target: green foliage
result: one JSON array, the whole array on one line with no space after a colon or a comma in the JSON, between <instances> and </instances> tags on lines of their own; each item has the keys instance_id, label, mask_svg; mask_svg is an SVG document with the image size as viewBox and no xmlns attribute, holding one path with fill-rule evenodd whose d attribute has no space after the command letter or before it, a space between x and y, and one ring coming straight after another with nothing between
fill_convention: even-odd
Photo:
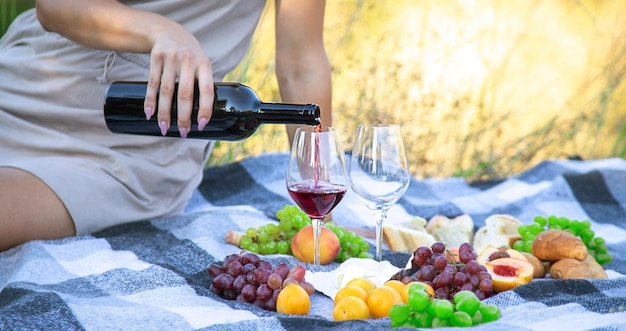
<instances>
[{"instance_id":1,"label":"green foliage","mask_svg":"<svg viewBox=\"0 0 626 331\"><path fill-rule=\"evenodd\" d=\"M35 4L35 0L0 0L0 37L4 34L8 28L10 24L15 18L19 14L28 9L33 8Z\"/></svg>"}]
</instances>

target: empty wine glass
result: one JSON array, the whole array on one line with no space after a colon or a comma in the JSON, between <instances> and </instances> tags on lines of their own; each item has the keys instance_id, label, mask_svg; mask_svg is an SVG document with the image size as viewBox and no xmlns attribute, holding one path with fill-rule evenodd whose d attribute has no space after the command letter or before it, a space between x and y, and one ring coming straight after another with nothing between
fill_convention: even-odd
<instances>
[{"instance_id":1,"label":"empty wine glass","mask_svg":"<svg viewBox=\"0 0 626 331\"><path fill-rule=\"evenodd\" d=\"M404 146L399 125L369 125L361 124L358 129L350 161L349 174L351 188L374 214L376 230L376 258L379 262L382 258L382 225L386 217L387 212L402 196L406 191L410 182L410 175Z\"/></svg>"},{"instance_id":2,"label":"empty wine glass","mask_svg":"<svg viewBox=\"0 0 626 331\"><path fill-rule=\"evenodd\" d=\"M286 184L290 195L295 202L312 220L314 248L314 265L320 265L320 245L321 229L324 219L342 199L347 191L348 181L346 172L344 151L339 138L338 132L332 127L326 127L322 129L318 127L304 127L298 128L295 134L290 155L286 177Z\"/></svg>"}]
</instances>

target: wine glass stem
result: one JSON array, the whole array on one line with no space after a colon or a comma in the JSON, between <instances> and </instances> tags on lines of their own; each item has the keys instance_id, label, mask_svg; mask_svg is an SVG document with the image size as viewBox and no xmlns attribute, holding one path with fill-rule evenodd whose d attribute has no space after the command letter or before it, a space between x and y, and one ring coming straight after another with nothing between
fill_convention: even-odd
<instances>
[{"instance_id":1,"label":"wine glass stem","mask_svg":"<svg viewBox=\"0 0 626 331\"><path fill-rule=\"evenodd\" d=\"M385 219L387 210L386 209L374 210L374 217L376 229L376 261L382 261L382 251L383 235L383 231L382 226Z\"/></svg>"},{"instance_id":2,"label":"wine glass stem","mask_svg":"<svg viewBox=\"0 0 626 331\"><path fill-rule=\"evenodd\" d=\"M321 232L323 224L323 219L321 218L312 218L313 239L314 243L314 265L320 265L320 258L321 250L320 246L321 240Z\"/></svg>"}]
</instances>

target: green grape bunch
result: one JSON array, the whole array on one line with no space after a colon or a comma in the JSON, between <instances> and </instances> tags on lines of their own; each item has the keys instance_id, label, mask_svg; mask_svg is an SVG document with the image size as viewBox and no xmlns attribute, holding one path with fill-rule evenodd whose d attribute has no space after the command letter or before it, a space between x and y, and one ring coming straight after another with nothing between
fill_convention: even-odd
<instances>
[{"instance_id":1,"label":"green grape bunch","mask_svg":"<svg viewBox=\"0 0 626 331\"><path fill-rule=\"evenodd\" d=\"M522 237L513 244L513 249L524 252L532 253L532 243L537 234L546 230L561 230L569 232L581 239L588 249L589 253L600 265L604 266L612 261L612 257L609 253L604 239L595 235L595 233L591 228L591 222L588 220L572 220L565 217L559 217L552 215L548 217L536 216L532 224L525 224L518 227L518 233Z\"/></svg>"},{"instance_id":2,"label":"green grape bunch","mask_svg":"<svg viewBox=\"0 0 626 331\"><path fill-rule=\"evenodd\" d=\"M335 261L340 263L354 257L359 258L366 258L373 259L373 255L369 253L370 245L368 241L354 232L346 229L344 227L333 222L327 222L323 224L335 233L340 241L340 250L335 259Z\"/></svg>"},{"instance_id":3,"label":"green grape bunch","mask_svg":"<svg viewBox=\"0 0 626 331\"><path fill-rule=\"evenodd\" d=\"M437 298L428 294L423 285L419 283L414 283L409 289L407 304L397 304L391 307L389 314L392 328L405 327L430 328L455 327L465 327L474 326L498 320L501 314L500 308L495 305L483 303L474 292L466 290L457 292L451 299L445 299Z\"/></svg>"},{"instance_id":4,"label":"green grape bunch","mask_svg":"<svg viewBox=\"0 0 626 331\"><path fill-rule=\"evenodd\" d=\"M262 225L258 227L251 227L246 230L239 244L241 248L250 252L263 255L276 254L285 254L292 255L291 248L291 242L296 233L306 226L311 225L311 218L298 207L294 205L286 205L276 212L277 224L275 222ZM326 222L324 225L335 233L339 239L341 248L334 262L341 263L352 257L367 258L373 258L373 255L369 253L369 244L364 238L345 228L332 222Z\"/></svg>"},{"instance_id":5,"label":"green grape bunch","mask_svg":"<svg viewBox=\"0 0 626 331\"><path fill-rule=\"evenodd\" d=\"M258 254L266 255L273 254L287 254L291 255L291 240L299 230L311 224L311 218L297 207L293 205L286 205L275 213L279 221L278 224L274 223L267 223L256 228L252 227L246 228L245 235L241 238L240 247L245 250Z\"/></svg>"}]
</instances>

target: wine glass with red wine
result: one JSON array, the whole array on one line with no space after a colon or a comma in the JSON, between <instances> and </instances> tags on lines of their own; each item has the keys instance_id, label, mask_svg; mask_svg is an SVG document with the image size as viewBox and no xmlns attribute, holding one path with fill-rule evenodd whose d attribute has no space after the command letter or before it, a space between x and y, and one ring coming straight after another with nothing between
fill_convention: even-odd
<instances>
[{"instance_id":1,"label":"wine glass with red wine","mask_svg":"<svg viewBox=\"0 0 626 331\"><path fill-rule=\"evenodd\" d=\"M349 171L350 185L352 189L365 204L374 214L376 230L376 258L379 262L382 258L382 225L386 217L387 211L401 198L408 188L410 181L410 176L406 154L399 125L369 125L363 124L359 126L350 161Z\"/></svg>"},{"instance_id":2,"label":"wine glass with red wine","mask_svg":"<svg viewBox=\"0 0 626 331\"><path fill-rule=\"evenodd\" d=\"M321 229L324 219L343 198L348 188L348 180L345 165L345 155L336 129L332 127L318 127L302 127L297 129L291 150L286 177L286 183L289 194L295 202L312 220L314 248L314 265L320 265L320 245Z\"/></svg>"}]
</instances>

